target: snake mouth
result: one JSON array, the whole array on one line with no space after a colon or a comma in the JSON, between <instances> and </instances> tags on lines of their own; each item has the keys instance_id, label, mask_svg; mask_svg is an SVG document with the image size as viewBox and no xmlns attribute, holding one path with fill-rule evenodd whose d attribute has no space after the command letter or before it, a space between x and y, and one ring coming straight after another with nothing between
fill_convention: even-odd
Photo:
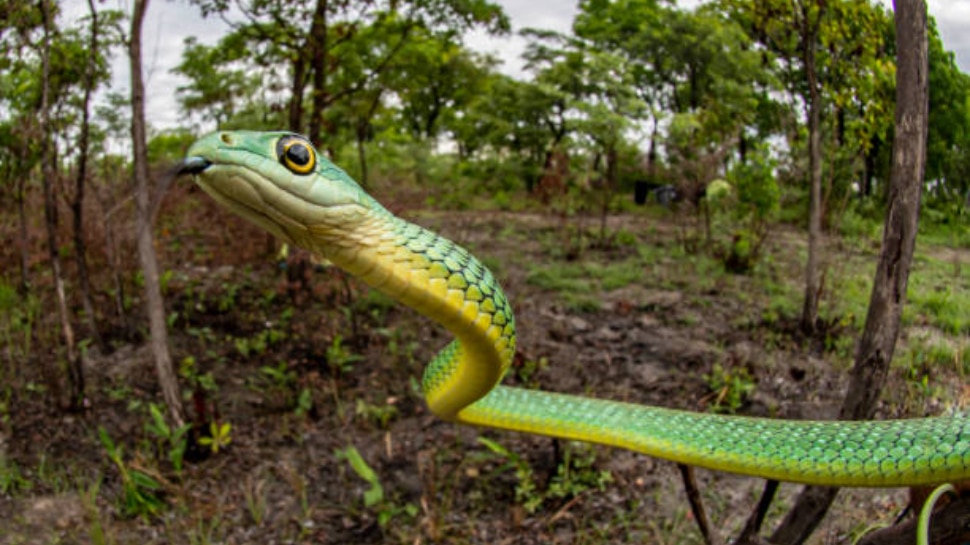
<instances>
[{"instance_id":1,"label":"snake mouth","mask_svg":"<svg viewBox=\"0 0 970 545\"><path fill-rule=\"evenodd\" d=\"M196 156L191 156L186 158L175 166L174 171L176 175L193 174L198 174L204 171L214 163L202 157Z\"/></svg>"}]
</instances>

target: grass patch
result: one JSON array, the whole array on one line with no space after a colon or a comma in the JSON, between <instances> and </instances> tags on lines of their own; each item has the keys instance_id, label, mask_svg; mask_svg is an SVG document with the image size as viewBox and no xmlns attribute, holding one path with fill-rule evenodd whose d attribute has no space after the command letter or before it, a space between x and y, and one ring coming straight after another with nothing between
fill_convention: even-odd
<instances>
[{"instance_id":1,"label":"grass patch","mask_svg":"<svg viewBox=\"0 0 970 545\"><path fill-rule=\"evenodd\" d=\"M957 274L951 263L922 255L915 260L909 282L908 297L911 309L904 317L908 323L923 324L933 326L950 335L962 335L970 332L970 278L965 274Z\"/></svg>"},{"instance_id":2,"label":"grass patch","mask_svg":"<svg viewBox=\"0 0 970 545\"><path fill-rule=\"evenodd\" d=\"M581 312L592 312L600 309L602 305L600 293L611 291L642 281L646 275L642 262L637 258L627 260L607 265L592 262L572 263L557 263L533 268L526 276L526 283L558 294L569 309Z\"/></svg>"}]
</instances>

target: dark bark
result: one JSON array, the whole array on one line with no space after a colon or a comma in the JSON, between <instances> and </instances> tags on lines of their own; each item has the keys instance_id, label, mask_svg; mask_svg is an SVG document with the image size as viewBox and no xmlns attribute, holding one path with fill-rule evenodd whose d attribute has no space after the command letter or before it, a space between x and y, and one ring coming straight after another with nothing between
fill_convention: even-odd
<instances>
[{"instance_id":1,"label":"dark bark","mask_svg":"<svg viewBox=\"0 0 970 545\"><path fill-rule=\"evenodd\" d=\"M57 210L57 201L54 190L57 175L56 158L50 120L50 46L52 15L49 0L41 0L40 4L44 30L41 55L42 67L42 82L40 124L42 185L48 248L56 295L62 335L67 354L68 364L69 394L68 407L76 410L83 406L84 388L84 378L82 366L76 350L75 339L66 298L66 294L57 238L57 228L59 221ZM50 377L54 380L58 373L50 373ZM55 387L54 392L60 389Z\"/></svg>"},{"instance_id":2,"label":"dark bark","mask_svg":"<svg viewBox=\"0 0 970 545\"><path fill-rule=\"evenodd\" d=\"M369 175L367 158L366 153L366 143L372 139L372 128L371 121L376 113L381 103L381 98L383 94L383 89L377 92L373 98L366 112L356 120L356 136L358 151L358 155L361 171L359 183L366 189L369 181Z\"/></svg>"},{"instance_id":3,"label":"dark bark","mask_svg":"<svg viewBox=\"0 0 970 545\"><path fill-rule=\"evenodd\" d=\"M90 120L90 104L96 83L99 40L99 30L98 13L93 0L87 0L91 16L91 31L89 45L88 65L85 69L83 79L84 92L82 106L82 116L78 146L79 150L78 168L75 183L75 191L71 206L73 213L73 237L75 249L75 257L79 283L88 331L100 351L105 354L107 348L98 326L94 306L87 259L83 225L83 214L87 173L89 160Z\"/></svg>"},{"instance_id":4,"label":"dark bark","mask_svg":"<svg viewBox=\"0 0 970 545\"><path fill-rule=\"evenodd\" d=\"M712 530L710 522L703 504L692 466L681 464L676 464L679 469L691 509L693 515L706 545L717 545L718 541L717 537Z\"/></svg>"},{"instance_id":5,"label":"dark bark","mask_svg":"<svg viewBox=\"0 0 970 545\"><path fill-rule=\"evenodd\" d=\"M15 197L17 205L18 217L18 242L20 258L19 264L20 270L20 282L19 291L22 295L26 295L30 289L28 231L25 204L25 195L26 175L21 174L17 177L16 186L16 193Z\"/></svg>"},{"instance_id":6,"label":"dark bark","mask_svg":"<svg viewBox=\"0 0 970 545\"><path fill-rule=\"evenodd\" d=\"M821 215L821 187L822 179L820 124L821 98L818 86L816 59L816 47L818 23L822 16L820 7L815 20L809 20L810 9L806 0L802 4L802 19L803 61L807 80L809 96L807 116L809 139L808 147L809 163L809 190L808 253L805 271L805 288L804 301L801 319L801 328L804 334L810 335L814 333L816 325L820 292L819 281L820 254L822 238Z\"/></svg>"},{"instance_id":7,"label":"dark bark","mask_svg":"<svg viewBox=\"0 0 970 545\"><path fill-rule=\"evenodd\" d=\"M322 149L323 115L329 101L327 85L327 75L329 68L327 64L329 55L327 38L328 30L328 0L317 0L316 7L314 12L308 41L310 46L311 56L312 87L311 96L312 107L307 136L318 149Z\"/></svg>"},{"instance_id":8,"label":"dark bark","mask_svg":"<svg viewBox=\"0 0 970 545\"><path fill-rule=\"evenodd\" d=\"M928 90L927 21L926 6L923 0L896 0L895 22L897 31L897 74L895 133L889 197L880 258L878 263L866 321L855 363L850 375L849 388L840 412L840 419L868 419L872 417L891 362L897 340L917 231L920 196L924 174L928 116ZM787 544L801 544L821 521L837 493L837 488L806 487L793 508L771 538L772 543Z\"/></svg>"},{"instance_id":9,"label":"dark bark","mask_svg":"<svg viewBox=\"0 0 970 545\"><path fill-rule=\"evenodd\" d=\"M773 480L768 480L765 484L762 494L755 509L749 517L738 538L735 543L739 545L761 544L762 542L758 535L761 529L769 508L775 497L780 482Z\"/></svg>"},{"instance_id":10,"label":"dark bark","mask_svg":"<svg viewBox=\"0 0 970 545\"><path fill-rule=\"evenodd\" d=\"M895 0L895 21L897 32L897 78L895 132L889 195L883 240L883 249L877 269L866 324L842 413L857 418L870 418L893 356L908 284L908 278L916 240L922 184L924 178L928 122L928 58L926 6L924 0Z\"/></svg>"},{"instance_id":11,"label":"dark bark","mask_svg":"<svg viewBox=\"0 0 970 545\"><path fill-rule=\"evenodd\" d=\"M303 97L307 65L303 57L298 55L293 62L292 67L291 94L288 109L288 127L291 132L302 134L303 130Z\"/></svg>"},{"instance_id":12,"label":"dark bark","mask_svg":"<svg viewBox=\"0 0 970 545\"><path fill-rule=\"evenodd\" d=\"M151 202L145 121L145 93L142 72L142 27L149 0L135 0L132 18L129 52L132 98L132 136L134 179L136 188L137 216L136 228L139 256L144 278L144 285L151 340L151 346L159 382L174 427L182 426L185 421L180 393L169 350L163 298L161 294L157 260L154 245L151 221Z\"/></svg>"},{"instance_id":13,"label":"dark bark","mask_svg":"<svg viewBox=\"0 0 970 545\"><path fill-rule=\"evenodd\" d=\"M860 198L869 198L872 194L876 166L875 161L881 147L881 141L878 139L874 139L870 148L864 155L864 168L862 176L862 180Z\"/></svg>"}]
</instances>

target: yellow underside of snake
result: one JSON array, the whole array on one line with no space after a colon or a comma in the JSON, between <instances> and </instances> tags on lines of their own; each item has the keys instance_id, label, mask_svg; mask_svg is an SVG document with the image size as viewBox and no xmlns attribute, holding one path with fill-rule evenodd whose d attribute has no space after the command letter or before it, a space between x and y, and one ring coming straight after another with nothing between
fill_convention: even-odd
<instances>
[{"instance_id":1,"label":"yellow underside of snake","mask_svg":"<svg viewBox=\"0 0 970 545\"><path fill-rule=\"evenodd\" d=\"M777 480L827 485L877 487L942 483L970 478L970 418L963 414L921 419L865 422L795 421L705 414L509 387L498 385L515 354L515 323L510 305L491 273L464 249L434 233L393 216L339 168L320 156L306 140L290 133L215 132L194 143L180 171L193 174L197 183L217 201L286 241L316 253L447 328L457 338L435 357L426 370L422 387L430 410L444 419L460 423L611 445L686 464Z\"/></svg>"}]
</instances>

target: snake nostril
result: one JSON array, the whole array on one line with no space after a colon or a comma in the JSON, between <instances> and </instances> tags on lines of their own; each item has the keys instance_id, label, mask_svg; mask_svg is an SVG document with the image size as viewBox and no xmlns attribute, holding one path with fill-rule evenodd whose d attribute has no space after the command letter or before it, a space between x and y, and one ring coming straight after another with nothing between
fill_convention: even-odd
<instances>
[{"instance_id":1,"label":"snake nostril","mask_svg":"<svg viewBox=\"0 0 970 545\"><path fill-rule=\"evenodd\" d=\"M221 141L226 144L232 144L232 139L230 135L226 133L221 133L220 136Z\"/></svg>"}]
</instances>

